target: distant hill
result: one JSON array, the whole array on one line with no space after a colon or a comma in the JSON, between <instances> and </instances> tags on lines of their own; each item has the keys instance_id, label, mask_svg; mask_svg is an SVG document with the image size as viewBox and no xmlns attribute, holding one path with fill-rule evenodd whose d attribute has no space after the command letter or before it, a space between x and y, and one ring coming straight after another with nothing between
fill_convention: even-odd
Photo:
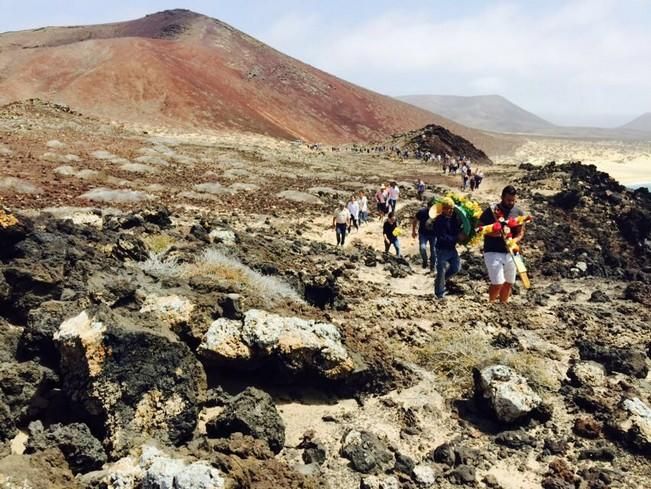
<instances>
[{"instance_id":1,"label":"distant hill","mask_svg":"<svg viewBox=\"0 0 651 489\"><path fill-rule=\"evenodd\" d=\"M283 138L327 143L364 142L382 140L391 135L422 127L431 123L442 125L487 151L498 151L501 137L465 127L438 115L352 84L285 55L221 21L186 10L168 10L131 21L99 25L64 27L50 27L0 34L0 104L33 98L64 104L84 113L114 120L164 127L252 132Z\"/></svg>"},{"instance_id":2,"label":"distant hill","mask_svg":"<svg viewBox=\"0 0 651 489\"><path fill-rule=\"evenodd\" d=\"M520 133L539 133L554 127L551 123L525 110L500 95L469 96L428 95L406 95L397 98L413 105L442 115L468 127L497 132Z\"/></svg>"},{"instance_id":3,"label":"distant hill","mask_svg":"<svg viewBox=\"0 0 651 489\"><path fill-rule=\"evenodd\" d=\"M626 124L621 126L620 125L620 129L632 130L646 132L651 134L651 112L647 112Z\"/></svg>"}]
</instances>

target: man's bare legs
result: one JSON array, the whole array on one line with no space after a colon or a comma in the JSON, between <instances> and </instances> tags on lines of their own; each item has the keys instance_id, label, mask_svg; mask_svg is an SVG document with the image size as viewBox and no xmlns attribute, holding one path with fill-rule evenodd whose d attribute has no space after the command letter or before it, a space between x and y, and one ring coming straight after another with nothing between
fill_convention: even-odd
<instances>
[{"instance_id":1,"label":"man's bare legs","mask_svg":"<svg viewBox=\"0 0 651 489\"><path fill-rule=\"evenodd\" d=\"M502 285L500 284L494 285L496 284L491 284L489 288L489 301L491 302L495 302L499 298Z\"/></svg>"},{"instance_id":2,"label":"man's bare legs","mask_svg":"<svg viewBox=\"0 0 651 489\"><path fill-rule=\"evenodd\" d=\"M491 284L489 288L489 302L495 302L499 299L500 303L508 303L511 293L513 284L509 283L504 283L502 284Z\"/></svg>"},{"instance_id":3,"label":"man's bare legs","mask_svg":"<svg viewBox=\"0 0 651 489\"><path fill-rule=\"evenodd\" d=\"M507 303L509 300L512 290L512 288L513 284L506 282L502 284L501 289L499 295L501 304L502 303Z\"/></svg>"}]
</instances>

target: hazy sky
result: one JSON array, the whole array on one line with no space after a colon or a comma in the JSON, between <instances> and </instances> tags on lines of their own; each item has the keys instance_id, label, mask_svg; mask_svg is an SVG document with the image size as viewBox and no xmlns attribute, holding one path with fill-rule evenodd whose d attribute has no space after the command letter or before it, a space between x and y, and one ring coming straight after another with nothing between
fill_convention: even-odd
<instances>
[{"instance_id":1,"label":"hazy sky","mask_svg":"<svg viewBox=\"0 0 651 489\"><path fill-rule=\"evenodd\" d=\"M651 109L651 0L544 0L518 1L336 0L143 1L21 0L0 0L0 32L52 25L90 24L131 19L168 8L187 8L222 20L283 52L347 80L388 95L423 94L451 94L460 95L499 94L555 123L616 125Z\"/></svg>"}]
</instances>

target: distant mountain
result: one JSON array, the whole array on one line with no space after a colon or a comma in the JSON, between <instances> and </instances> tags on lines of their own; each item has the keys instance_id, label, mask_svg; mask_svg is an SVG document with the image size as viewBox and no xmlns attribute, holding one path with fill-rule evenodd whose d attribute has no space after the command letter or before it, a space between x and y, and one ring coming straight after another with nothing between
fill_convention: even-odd
<instances>
[{"instance_id":1,"label":"distant mountain","mask_svg":"<svg viewBox=\"0 0 651 489\"><path fill-rule=\"evenodd\" d=\"M620 129L632 130L645 132L647 133L651 133L651 112L647 112L626 124L621 126L620 125Z\"/></svg>"},{"instance_id":2,"label":"distant mountain","mask_svg":"<svg viewBox=\"0 0 651 489\"><path fill-rule=\"evenodd\" d=\"M497 132L518 133L541 133L555 127L553 124L525 110L500 95L469 96L428 95L409 95L396 97L400 100L451 119L456 122L473 128Z\"/></svg>"},{"instance_id":3,"label":"distant mountain","mask_svg":"<svg viewBox=\"0 0 651 489\"><path fill-rule=\"evenodd\" d=\"M329 143L380 141L393 134L415 129L434 123L444 126L487 151L497 147L500 137L464 127L438 115L352 84L285 55L218 20L186 10L168 10L131 21L99 25L43 28L0 34L0 104L32 98L37 98L67 105L84 113L114 120L183 129L201 129L252 132L283 138Z\"/></svg>"}]
</instances>

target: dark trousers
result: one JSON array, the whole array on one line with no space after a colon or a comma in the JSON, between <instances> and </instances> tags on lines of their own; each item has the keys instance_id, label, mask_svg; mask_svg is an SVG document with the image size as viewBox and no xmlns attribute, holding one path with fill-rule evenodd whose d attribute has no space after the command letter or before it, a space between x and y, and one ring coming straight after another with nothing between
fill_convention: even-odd
<instances>
[{"instance_id":1,"label":"dark trousers","mask_svg":"<svg viewBox=\"0 0 651 489\"><path fill-rule=\"evenodd\" d=\"M337 223L336 226L336 233L337 245L344 245L346 235L347 231L347 227L346 223L340 223L342 224Z\"/></svg>"}]
</instances>

